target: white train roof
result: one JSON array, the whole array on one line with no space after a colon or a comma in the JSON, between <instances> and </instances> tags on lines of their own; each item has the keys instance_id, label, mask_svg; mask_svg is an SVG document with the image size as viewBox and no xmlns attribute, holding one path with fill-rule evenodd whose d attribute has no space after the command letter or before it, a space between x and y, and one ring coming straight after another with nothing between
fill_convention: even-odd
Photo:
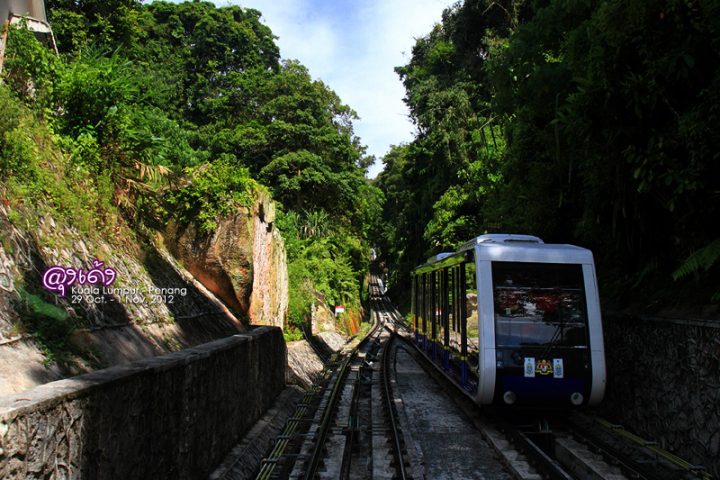
<instances>
[{"instance_id":1,"label":"white train roof","mask_svg":"<svg viewBox=\"0 0 720 480\"><path fill-rule=\"evenodd\" d=\"M563 263L594 264L591 251L580 247L564 244L526 243L479 243L476 249L477 260L520 262Z\"/></svg>"},{"instance_id":2,"label":"white train roof","mask_svg":"<svg viewBox=\"0 0 720 480\"><path fill-rule=\"evenodd\" d=\"M485 234L477 237L461 246L456 252L439 254L427 259L426 263L417 267L419 269L429 268L434 269L439 267L429 267L438 264L453 264L462 261L460 257L472 250L476 252L476 260L539 263L555 263L594 264L592 252L584 248L567 244L546 244L539 237L528 235L502 234Z\"/></svg>"},{"instance_id":3,"label":"white train roof","mask_svg":"<svg viewBox=\"0 0 720 480\"><path fill-rule=\"evenodd\" d=\"M477 237L462 245L457 251L463 251L473 247L478 244L485 243L535 243L544 244L543 240L536 236L517 234L485 234Z\"/></svg>"}]
</instances>

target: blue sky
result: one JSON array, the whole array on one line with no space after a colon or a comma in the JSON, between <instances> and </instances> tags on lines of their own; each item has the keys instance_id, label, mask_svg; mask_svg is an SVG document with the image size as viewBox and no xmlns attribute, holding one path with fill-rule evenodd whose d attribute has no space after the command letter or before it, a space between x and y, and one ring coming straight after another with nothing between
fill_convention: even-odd
<instances>
[{"instance_id":1,"label":"blue sky","mask_svg":"<svg viewBox=\"0 0 720 480\"><path fill-rule=\"evenodd\" d=\"M392 145L410 141L413 136L414 128L408 117L408 112L402 100L405 91L393 68L407 63L416 38L426 35L441 20L442 10L456 2L447 0L215 0L215 5L222 6L232 4L259 10L263 13L263 20L278 38L282 58L298 60L308 68L313 78L322 80L359 114L361 120L355 121L355 132L368 148L368 152L380 159ZM370 170L370 176L375 177L382 167L379 160Z\"/></svg>"}]
</instances>

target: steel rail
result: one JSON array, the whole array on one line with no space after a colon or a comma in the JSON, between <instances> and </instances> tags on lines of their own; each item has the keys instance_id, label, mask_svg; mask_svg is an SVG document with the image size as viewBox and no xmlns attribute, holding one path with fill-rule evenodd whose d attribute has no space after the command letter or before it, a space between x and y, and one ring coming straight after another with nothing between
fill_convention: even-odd
<instances>
[{"instance_id":1,"label":"steel rail","mask_svg":"<svg viewBox=\"0 0 720 480\"><path fill-rule=\"evenodd\" d=\"M317 468L321 459L320 453L325 442L338 399L339 386L343 384L347 374L347 368L359 350L367 341L370 337L376 333L381 323L377 318L372 328L360 342L347 355L341 364L339 374L336 379L330 399L324 410L320 433L322 437L318 436L313 453L310 459L314 471L310 476L306 470L304 478L313 478L317 472ZM314 388L307 392L292 418L287 421L286 425L267 458L263 460L260 470L256 476L256 480L267 480L272 477L281 458L286 455L286 451L290 445L290 439L298 432L298 425L301 421L300 417L309 413L306 400L317 397L321 391L326 391L327 387L320 389ZM332 373L325 378L332 379ZM333 405L329 404L332 399Z\"/></svg>"},{"instance_id":2,"label":"steel rail","mask_svg":"<svg viewBox=\"0 0 720 480\"><path fill-rule=\"evenodd\" d=\"M301 421L310 411L308 407L310 401L315 399L319 393L317 389L313 389L308 391L294 411L292 418L289 419L280 435L274 444L270 454L263 461L260 469L256 476L256 480L267 480L272 477L281 459L286 455L286 451L290 445L292 438L297 434Z\"/></svg>"},{"instance_id":3,"label":"steel rail","mask_svg":"<svg viewBox=\"0 0 720 480\"><path fill-rule=\"evenodd\" d=\"M398 429L399 417L398 419L390 382L390 348L396 334L391 331L391 336L383 350L381 367L383 388L386 405L388 413L392 439L397 465L396 469L400 479L403 480L408 479L404 458L400 431Z\"/></svg>"},{"instance_id":4,"label":"steel rail","mask_svg":"<svg viewBox=\"0 0 720 480\"><path fill-rule=\"evenodd\" d=\"M680 468L694 474L699 475L702 479L711 480L713 476L703 468L693 465L681 458L655 445L649 444L651 443L617 425L613 425L608 421L595 416L595 422L601 425L607 429L613 431L638 444L650 449L670 462L676 465Z\"/></svg>"},{"instance_id":5,"label":"steel rail","mask_svg":"<svg viewBox=\"0 0 720 480\"><path fill-rule=\"evenodd\" d=\"M617 445L613 445L591 430L590 426L585 424L579 420L578 416L573 416L569 421L572 431L597 450L603 452L606 456L615 460L625 469L643 478L655 480L664 478L669 479L679 478L678 474L688 475L701 480L710 480L714 477L702 467L693 465L688 462L657 446L653 442L649 442L625 430L621 427L598 417L590 417L591 424L601 426L608 434L621 437L634 443L640 449L637 453L651 458L647 452L643 453L643 450L648 450L655 459L654 464L639 460L629 451ZM664 466L659 465L657 461L661 458L666 462ZM681 478L689 478L686 475Z\"/></svg>"},{"instance_id":6,"label":"steel rail","mask_svg":"<svg viewBox=\"0 0 720 480\"><path fill-rule=\"evenodd\" d=\"M350 365L359 351L371 337L375 335L379 329L380 325L380 321L378 317L373 327L364 338L360 341L346 357L343 361L337 373L335 382L332 387L323 415L314 446L313 450L304 473L303 478L307 480L314 479L317 473L320 462L323 457L322 453L337 407Z\"/></svg>"},{"instance_id":7,"label":"steel rail","mask_svg":"<svg viewBox=\"0 0 720 480\"><path fill-rule=\"evenodd\" d=\"M548 478L554 480L572 480L575 478L569 474L561 464L550 456L545 451L523 432L517 428L505 422L502 428L513 440L516 446L520 447L523 452L540 471Z\"/></svg>"},{"instance_id":8,"label":"steel rail","mask_svg":"<svg viewBox=\"0 0 720 480\"><path fill-rule=\"evenodd\" d=\"M346 440L341 463L340 474L340 479L348 479L350 475L350 470L352 455L352 447L355 441L355 437L359 405L360 383L360 379L358 378L354 381L353 392L349 414L349 422L348 429L346 433Z\"/></svg>"}]
</instances>

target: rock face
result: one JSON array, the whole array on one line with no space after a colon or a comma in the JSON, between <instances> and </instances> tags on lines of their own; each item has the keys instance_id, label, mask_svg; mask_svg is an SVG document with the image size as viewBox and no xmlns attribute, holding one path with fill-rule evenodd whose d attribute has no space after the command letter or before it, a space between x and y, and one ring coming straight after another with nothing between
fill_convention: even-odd
<instances>
[{"instance_id":1,"label":"rock face","mask_svg":"<svg viewBox=\"0 0 720 480\"><path fill-rule=\"evenodd\" d=\"M217 229L211 234L207 235L203 233L193 224L181 228L174 223L169 226L165 240L170 251L198 281L237 313L245 312L249 310L253 279L252 254L252 241L248 241L251 237L253 221L249 211L245 211L219 221Z\"/></svg>"},{"instance_id":2,"label":"rock face","mask_svg":"<svg viewBox=\"0 0 720 480\"><path fill-rule=\"evenodd\" d=\"M269 197L262 195L258 200L253 218L254 225L253 252L253 281L250 305L249 316L252 324L273 325L283 328L284 320L287 314L288 304L288 280L287 259L284 241L277 229L273 227L275 219L275 205Z\"/></svg>"},{"instance_id":3,"label":"rock face","mask_svg":"<svg viewBox=\"0 0 720 480\"><path fill-rule=\"evenodd\" d=\"M325 347L327 349L333 353L339 352L347 342L347 339L338 333L336 332L322 332L315 336L318 341L322 343Z\"/></svg>"},{"instance_id":4,"label":"rock face","mask_svg":"<svg viewBox=\"0 0 720 480\"><path fill-rule=\"evenodd\" d=\"M319 300L311 305L311 323L312 333L316 334L327 331L336 331L336 320L334 315L329 308L324 302L324 299L317 299Z\"/></svg>"},{"instance_id":5,"label":"rock face","mask_svg":"<svg viewBox=\"0 0 720 480\"><path fill-rule=\"evenodd\" d=\"M193 224L186 226L170 225L164 238L171 252L198 281L237 313L248 319L250 323L283 326L288 304L287 267L284 241L273 225L275 214L274 204L266 194L260 192L253 207L239 210L235 215L219 220L217 229L210 235L200 232Z\"/></svg>"},{"instance_id":6,"label":"rock face","mask_svg":"<svg viewBox=\"0 0 720 480\"><path fill-rule=\"evenodd\" d=\"M309 388L319 379L324 367L322 360L316 353L307 341L301 340L302 341L291 342L287 344L288 366L286 373L286 379L287 383L297 385L305 389Z\"/></svg>"},{"instance_id":7,"label":"rock face","mask_svg":"<svg viewBox=\"0 0 720 480\"><path fill-rule=\"evenodd\" d=\"M151 241L141 238L118 218L112 232L83 233L74 227L49 215L37 219L37 225L30 226L11 218L23 218L14 207L0 202L0 365L0 395L14 393L63 377L179 350L245 331L249 323L282 326L287 310L287 270L283 239L273 226L274 210L271 198L260 193L253 207L221 220L219 230L208 238L200 239L191 226L183 231L171 230ZM135 290L135 294L103 293L77 296L71 290L63 297L47 291L42 284L43 274L49 266L60 266L89 270L95 258L118 273L112 287ZM179 293L155 295L159 289L170 289Z\"/></svg>"}]
</instances>

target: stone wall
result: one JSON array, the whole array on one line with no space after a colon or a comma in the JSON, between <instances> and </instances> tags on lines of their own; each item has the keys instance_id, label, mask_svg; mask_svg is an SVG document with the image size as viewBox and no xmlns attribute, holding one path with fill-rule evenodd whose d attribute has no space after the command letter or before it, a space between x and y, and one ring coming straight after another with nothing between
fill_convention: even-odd
<instances>
[{"instance_id":1,"label":"stone wall","mask_svg":"<svg viewBox=\"0 0 720 480\"><path fill-rule=\"evenodd\" d=\"M611 316L604 319L608 382L602 415L623 425L647 439L656 441L664 448L695 464L704 465L715 477L720 478L720 322L694 321L677 321L666 319Z\"/></svg>"},{"instance_id":2,"label":"stone wall","mask_svg":"<svg viewBox=\"0 0 720 480\"><path fill-rule=\"evenodd\" d=\"M0 479L116 479L121 478L186 479L205 478L272 403L284 387L286 349L281 330L273 327L259 327L246 334L237 335L178 352L43 385L24 393L0 398Z\"/></svg>"}]
</instances>

